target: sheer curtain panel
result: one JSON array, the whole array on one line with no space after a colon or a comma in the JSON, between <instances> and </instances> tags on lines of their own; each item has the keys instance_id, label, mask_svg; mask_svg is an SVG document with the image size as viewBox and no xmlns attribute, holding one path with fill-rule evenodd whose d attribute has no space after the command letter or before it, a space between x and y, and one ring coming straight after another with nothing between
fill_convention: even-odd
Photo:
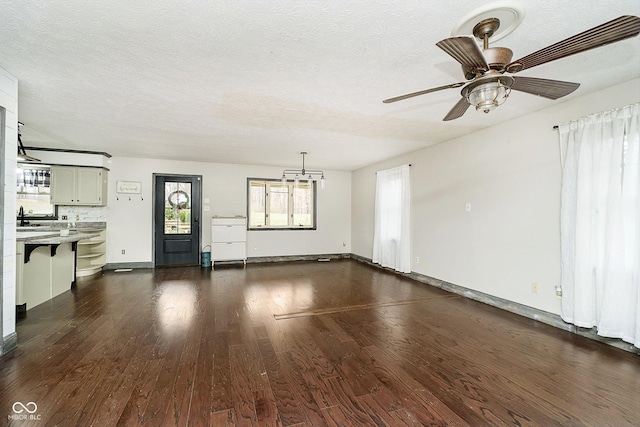
<instances>
[{"instance_id":1,"label":"sheer curtain panel","mask_svg":"<svg viewBox=\"0 0 640 427\"><path fill-rule=\"evenodd\" d=\"M404 165L399 167L377 172L375 204L375 224L373 250L373 262L400 272L407 273L411 272L410 237L410 165Z\"/></svg>"},{"instance_id":2,"label":"sheer curtain panel","mask_svg":"<svg viewBox=\"0 0 640 427\"><path fill-rule=\"evenodd\" d=\"M599 335L621 339L640 347L640 104L634 104L621 109L593 115L559 126L560 142L564 156L562 169L561 212L562 280L562 319L584 328L596 327Z\"/></svg>"}]
</instances>

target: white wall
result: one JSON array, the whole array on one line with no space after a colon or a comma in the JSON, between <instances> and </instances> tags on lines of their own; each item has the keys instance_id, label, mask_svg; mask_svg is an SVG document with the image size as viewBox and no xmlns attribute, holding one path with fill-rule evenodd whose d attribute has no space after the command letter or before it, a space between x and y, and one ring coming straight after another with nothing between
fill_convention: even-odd
<instances>
[{"instance_id":1,"label":"white wall","mask_svg":"<svg viewBox=\"0 0 640 427\"><path fill-rule=\"evenodd\" d=\"M135 158L114 157L109 164L109 197L107 209L107 263L153 262L152 199L153 173L168 174L202 175L203 179L202 192L203 206L209 206L210 211L203 211L202 234L202 246L210 243L211 216L246 215L246 178L280 178L283 167L274 167ZM351 249L351 173L342 171L325 171L327 181L325 190L318 189L318 206L317 231L262 231L248 232L248 257L342 253L349 253ZM116 194L115 187L118 180L127 181L137 181L142 183L142 195ZM125 254L120 253L124 248Z\"/></svg>"},{"instance_id":2,"label":"white wall","mask_svg":"<svg viewBox=\"0 0 640 427\"><path fill-rule=\"evenodd\" d=\"M2 275L3 286L2 303L3 301L2 336L6 337L15 332L15 258L16 242L15 238L16 210L16 170L17 142L18 80L0 67L0 105L6 109L5 136L5 159L2 169L5 181L4 196L3 246L3 256L0 271Z\"/></svg>"},{"instance_id":3,"label":"white wall","mask_svg":"<svg viewBox=\"0 0 640 427\"><path fill-rule=\"evenodd\" d=\"M371 259L372 253L375 171L407 163L412 163L412 271L552 313L560 314L560 300L555 294L555 287L560 281L560 250L559 227L560 195L560 158L557 133L552 126L586 115L634 103L640 101L640 79L562 103L553 103L551 107L491 128L355 171L352 176L352 252ZM531 283L538 283L539 294L531 293ZM465 212L465 203L471 203L471 212Z\"/></svg>"}]
</instances>

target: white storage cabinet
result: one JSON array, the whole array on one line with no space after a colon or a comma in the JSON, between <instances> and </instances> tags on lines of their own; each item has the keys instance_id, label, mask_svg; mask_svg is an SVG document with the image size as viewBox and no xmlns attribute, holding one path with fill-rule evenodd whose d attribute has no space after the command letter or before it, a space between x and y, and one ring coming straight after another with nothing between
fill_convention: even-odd
<instances>
[{"instance_id":1,"label":"white storage cabinet","mask_svg":"<svg viewBox=\"0 0 640 427\"><path fill-rule=\"evenodd\" d=\"M72 205L105 206L107 203L107 196L108 174L107 169L101 168L64 166L51 166L51 202L56 205Z\"/></svg>"},{"instance_id":2,"label":"white storage cabinet","mask_svg":"<svg viewBox=\"0 0 640 427\"><path fill-rule=\"evenodd\" d=\"M247 240L247 221L246 217L213 217L211 234L212 238L211 248L212 252L212 269L216 261L225 261L242 260L246 268L247 252L246 244Z\"/></svg>"}]
</instances>

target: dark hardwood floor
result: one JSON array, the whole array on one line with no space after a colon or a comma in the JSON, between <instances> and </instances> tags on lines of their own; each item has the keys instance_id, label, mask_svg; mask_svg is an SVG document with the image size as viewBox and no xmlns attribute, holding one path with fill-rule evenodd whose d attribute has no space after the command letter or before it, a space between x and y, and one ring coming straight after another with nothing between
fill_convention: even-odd
<instances>
[{"instance_id":1,"label":"dark hardwood floor","mask_svg":"<svg viewBox=\"0 0 640 427\"><path fill-rule=\"evenodd\" d=\"M94 279L81 281L75 289L31 310L17 325L19 348L0 359L0 417L11 425L109 426L164 425L402 426L406 425L509 426L636 426L640 425L640 357L477 302L350 260L333 261L326 263L253 264L244 269L236 267L156 269L122 273L108 272ZM14 402L36 403L35 420L10 418Z\"/></svg>"}]
</instances>

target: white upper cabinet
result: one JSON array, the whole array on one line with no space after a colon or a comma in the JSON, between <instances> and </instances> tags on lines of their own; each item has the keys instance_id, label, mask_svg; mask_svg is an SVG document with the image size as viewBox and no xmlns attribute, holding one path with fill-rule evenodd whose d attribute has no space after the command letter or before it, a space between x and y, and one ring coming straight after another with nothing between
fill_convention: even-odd
<instances>
[{"instance_id":1,"label":"white upper cabinet","mask_svg":"<svg viewBox=\"0 0 640 427\"><path fill-rule=\"evenodd\" d=\"M58 205L78 205L101 206L106 205L107 197L108 170L101 168L63 166L51 166L51 203Z\"/></svg>"}]
</instances>

